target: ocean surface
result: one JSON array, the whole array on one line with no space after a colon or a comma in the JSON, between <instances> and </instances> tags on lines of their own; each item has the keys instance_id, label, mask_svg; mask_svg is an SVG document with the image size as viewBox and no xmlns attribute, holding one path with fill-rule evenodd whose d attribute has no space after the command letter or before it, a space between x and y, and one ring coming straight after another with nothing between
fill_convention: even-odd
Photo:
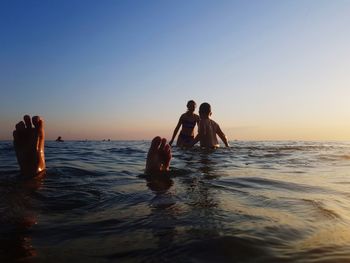
<instances>
[{"instance_id":1,"label":"ocean surface","mask_svg":"<svg viewBox=\"0 0 350 263\"><path fill-rule=\"evenodd\" d=\"M236 262L350 262L350 142L304 142L288 141L266 142L231 142L232 147L208 151L197 148L185 150L174 147L171 171L164 177L155 179L144 175L145 160L150 141L87 141L45 142L47 176L40 180L20 180L12 142L3 140L0 144L0 262Z\"/></svg>"}]
</instances>

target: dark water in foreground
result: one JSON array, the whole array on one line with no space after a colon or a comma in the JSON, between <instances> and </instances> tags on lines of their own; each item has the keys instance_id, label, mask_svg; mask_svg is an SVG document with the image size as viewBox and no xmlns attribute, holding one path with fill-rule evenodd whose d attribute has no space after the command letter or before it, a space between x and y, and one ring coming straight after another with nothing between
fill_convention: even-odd
<instances>
[{"instance_id":1,"label":"dark water in foreground","mask_svg":"<svg viewBox=\"0 0 350 263\"><path fill-rule=\"evenodd\" d=\"M131 141L115 142L46 142L46 153L48 176L41 181L23 181L16 179L18 170L11 142L0 142L0 262L9 262L17 260L24 262L350 262L350 143L316 142L232 142L230 150L223 148L210 152L198 149L188 150L174 149L171 176L162 180L149 180L142 175L149 142Z\"/></svg>"}]
</instances>

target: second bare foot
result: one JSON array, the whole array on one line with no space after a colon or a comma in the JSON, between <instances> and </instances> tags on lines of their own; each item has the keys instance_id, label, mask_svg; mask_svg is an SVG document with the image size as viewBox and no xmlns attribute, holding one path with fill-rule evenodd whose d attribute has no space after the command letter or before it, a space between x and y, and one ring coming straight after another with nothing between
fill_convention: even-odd
<instances>
[{"instance_id":1,"label":"second bare foot","mask_svg":"<svg viewBox=\"0 0 350 263\"><path fill-rule=\"evenodd\" d=\"M17 159L22 175L32 177L41 174L45 171L46 167L45 163L44 146L45 139L44 124L43 120L39 116L35 116L31 119L29 115L24 115L24 120L17 123L16 127L13 133L14 141L14 146L16 153Z\"/></svg>"},{"instance_id":2,"label":"second bare foot","mask_svg":"<svg viewBox=\"0 0 350 263\"><path fill-rule=\"evenodd\" d=\"M158 136L152 140L150 148L147 156L146 167L146 173L157 173L170 170L169 169L170 163L172 155L171 154L171 149L170 145L166 143L166 139Z\"/></svg>"}]
</instances>

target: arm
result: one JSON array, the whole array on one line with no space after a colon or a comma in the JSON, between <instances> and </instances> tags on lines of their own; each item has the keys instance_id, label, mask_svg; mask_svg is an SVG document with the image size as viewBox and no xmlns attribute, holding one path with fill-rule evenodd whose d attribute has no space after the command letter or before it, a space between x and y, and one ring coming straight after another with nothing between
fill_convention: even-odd
<instances>
[{"instance_id":1,"label":"arm","mask_svg":"<svg viewBox=\"0 0 350 263\"><path fill-rule=\"evenodd\" d=\"M175 129L174 130L171 140L169 141L169 145L172 145L173 142L182 124L182 116L181 116Z\"/></svg>"},{"instance_id":2,"label":"arm","mask_svg":"<svg viewBox=\"0 0 350 263\"><path fill-rule=\"evenodd\" d=\"M191 144L191 148L192 147L197 143L200 141L200 134L198 133L194 139L193 143Z\"/></svg>"},{"instance_id":3,"label":"arm","mask_svg":"<svg viewBox=\"0 0 350 263\"><path fill-rule=\"evenodd\" d=\"M191 145L191 147L192 147L200 141L201 133L200 122L200 118L199 115L196 121L197 125L197 134L194 139Z\"/></svg>"},{"instance_id":4,"label":"arm","mask_svg":"<svg viewBox=\"0 0 350 263\"><path fill-rule=\"evenodd\" d=\"M222 140L226 147L230 147L229 146L227 138L220 128L218 124L217 129L217 133L221 140Z\"/></svg>"},{"instance_id":5,"label":"arm","mask_svg":"<svg viewBox=\"0 0 350 263\"><path fill-rule=\"evenodd\" d=\"M200 141L200 129L199 131L200 119L198 115L196 119L197 129L197 134L194 139L191 145L191 147L192 147Z\"/></svg>"}]
</instances>

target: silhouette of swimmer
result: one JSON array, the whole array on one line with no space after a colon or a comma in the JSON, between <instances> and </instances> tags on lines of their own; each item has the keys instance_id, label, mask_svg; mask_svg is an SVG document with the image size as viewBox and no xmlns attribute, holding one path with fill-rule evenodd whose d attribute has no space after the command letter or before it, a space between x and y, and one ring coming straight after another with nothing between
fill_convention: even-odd
<instances>
[{"instance_id":1,"label":"silhouette of swimmer","mask_svg":"<svg viewBox=\"0 0 350 263\"><path fill-rule=\"evenodd\" d=\"M38 116L34 116L31 121L30 116L26 115L24 117L24 122L20 121L15 127L13 134L14 142L14 146L18 163L20 168L21 174L29 177L33 177L45 174L46 168L44 150L45 137L44 120ZM152 140L147 157L145 171L146 173L159 174L162 172L169 171L170 162L172 157L171 148L166 139L158 136Z\"/></svg>"},{"instance_id":2,"label":"silhouette of swimmer","mask_svg":"<svg viewBox=\"0 0 350 263\"><path fill-rule=\"evenodd\" d=\"M180 128L181 127L182 127L180 132L178 136L176 145L180 147L190 147L194 141L194 129L197 123L199 126L200 118L198 115L194 113L196 106L196 105L195 101L191 100L187 102L187 111L181 115L177 124L177 125L174 130L171 140L169 141L169 145L173 145L172 144Z\"/></svg>"},{"instance_id":3,"label":"silhouette of swimmer","mask_svg":"<svg viewBox=\"0 0 350 263\"><path fill-rule=\"evenodd\" d=\"M229 144L226 136L222 131L218 123L215 122L215 121L210 118L212 114L211 108L210 104L205 102L201 104L199 110L200 118L200 122L199 126L198 133L193 142L192 146L198 142L200 142L200 146L206 148L215 148L219 147L219 145L216 134L217 135L218 135L227 148L228 146L229 148Z\"/></svg>"},{"instance_id":4,"label":"silhouette of swimmer","mask_svg":"<svg viewBox=\"0 0 350 263\"><path fill-rule=\"evenodd\" d=\"M60 135L56 140L56 142L64 142L64 139L63 141Z\"/></svg>"}]
</instances>

